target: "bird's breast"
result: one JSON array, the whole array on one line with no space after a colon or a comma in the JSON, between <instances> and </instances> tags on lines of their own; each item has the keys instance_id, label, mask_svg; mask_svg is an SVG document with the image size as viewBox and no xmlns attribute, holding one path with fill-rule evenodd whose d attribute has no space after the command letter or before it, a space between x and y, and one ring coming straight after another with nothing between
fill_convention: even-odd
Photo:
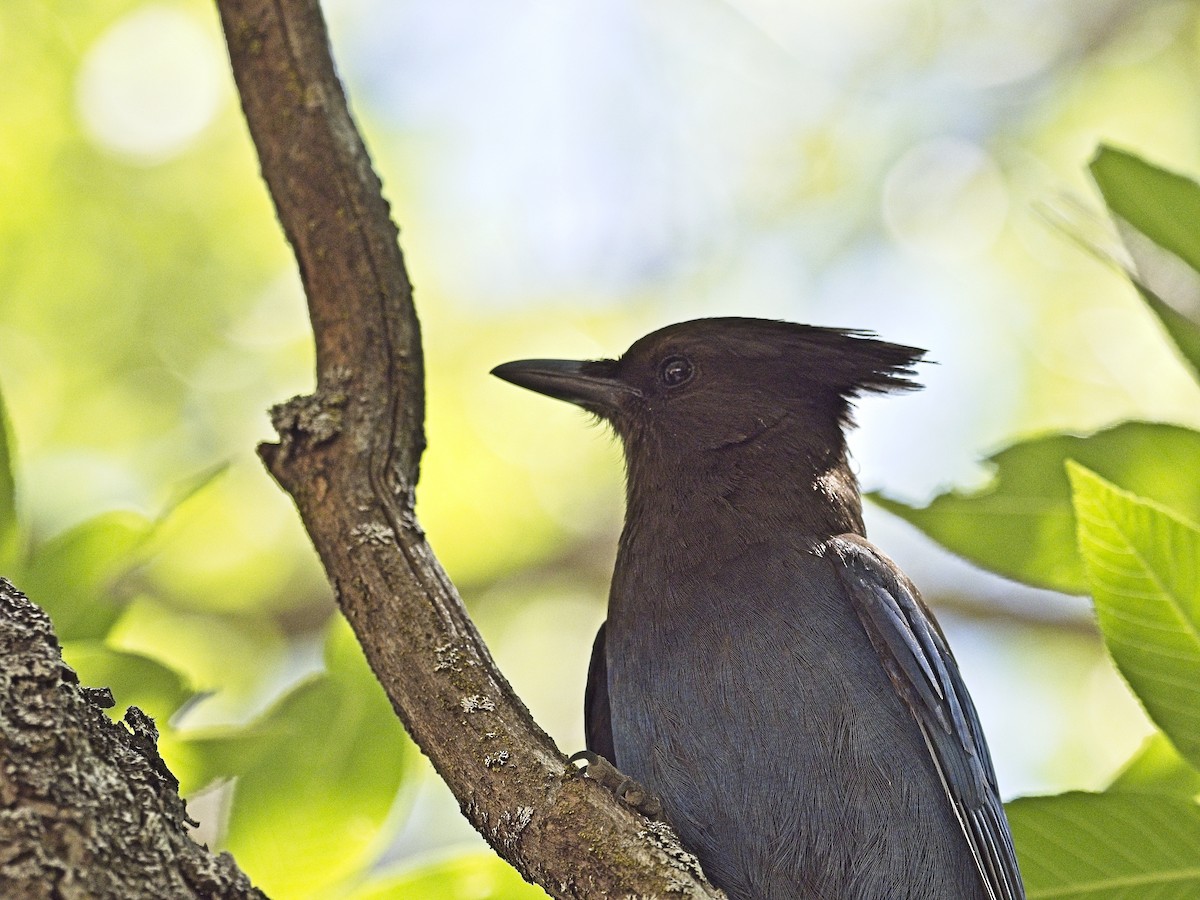
<instances>
[{"instance_id":1,"label":"bird's breast","mask_svg":"<svg viewBox=\"0 0 1200 900\"><path fill-rule=\"evenodd\" d=\"M777 897L900 898L887 886L891 868L922 857L920 830L935 821L957 829L915 720L892 687L828 560L811 552L762 547L735 559L671 573L647 564L618 566L608 619L607 656L614 747L619 768L660 794L667 814L713 878L735 898L766 900Z\"/></svg>"}]
</instances>

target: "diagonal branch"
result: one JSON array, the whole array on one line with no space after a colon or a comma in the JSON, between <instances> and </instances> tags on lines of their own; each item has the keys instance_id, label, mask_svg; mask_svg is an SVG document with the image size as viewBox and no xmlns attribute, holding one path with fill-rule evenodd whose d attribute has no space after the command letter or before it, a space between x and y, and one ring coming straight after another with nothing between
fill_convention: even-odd
<instances>
[{"instance_id":1,"label":"diagonal branch","mask_svg":"<svg viewBox=\"0 0 1200 900\"><path fill-rule=\"evenodd\" d=\"M423 372L420 333L395 227L335 73L317 0L217 0L242 104L276 210L296 256L306 293L317 346L317 390L277 407L272 416L281 441L259 449L273 476L293 497L325 567L336 596L400 718L455 794L465 815L506 860L556 897L663 896L719 897L666 829L652 826L573 771L498 671L412 514L423 436Z\"/></svg>"}]
</instances>

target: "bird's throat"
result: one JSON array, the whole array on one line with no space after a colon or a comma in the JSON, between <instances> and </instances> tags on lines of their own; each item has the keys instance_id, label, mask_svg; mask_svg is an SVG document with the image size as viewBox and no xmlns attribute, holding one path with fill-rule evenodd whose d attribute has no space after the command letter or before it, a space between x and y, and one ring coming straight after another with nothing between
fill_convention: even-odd
<instances>
[{"instance_id":1,"label":"bird's throat","mask_svg":"<svg viewBox=\"0 0 1200 900\"><path fill-rule=\"evenodd\" d=\"M754 444L673 460L644 453L633 455L628 467L626 520L621 540L621 553L653 558L656 567L665 572L687 570L719 563L725 558L738 555L747 547L778 542L794 547L815 548L831 537L845 533L864 534L858 484L849 466L844 443L816 454L799 450L782 457Z\"/></svg>"}]
</instances>

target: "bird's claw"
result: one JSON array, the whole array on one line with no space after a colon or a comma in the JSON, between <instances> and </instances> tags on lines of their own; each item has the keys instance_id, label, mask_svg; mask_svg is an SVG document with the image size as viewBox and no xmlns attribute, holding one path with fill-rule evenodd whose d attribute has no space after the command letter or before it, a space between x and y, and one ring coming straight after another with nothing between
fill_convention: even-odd
<instances>
[{"instance_id":1,"label":"bird's claw","mask_svg":"<svg viewBox=\"0 0 1200 900\"><path fill-rule=\"evenodd\" d=\"M594 780L614 794L618 799L647 818L653 820L663 820L663 808L659 797L631 778L618 770L608 759L591 751L583 750L572 755L568 761L573 764L579 762L587 763L583 774Z\"/></svg>"}]
</instances>

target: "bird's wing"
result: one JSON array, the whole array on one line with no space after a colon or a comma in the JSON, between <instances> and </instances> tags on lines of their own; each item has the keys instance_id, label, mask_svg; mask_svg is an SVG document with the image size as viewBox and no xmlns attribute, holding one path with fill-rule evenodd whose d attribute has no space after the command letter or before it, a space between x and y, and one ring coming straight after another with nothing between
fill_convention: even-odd
<instances>
[{"instance_id":1,"label":"bird's wing","mask_svg":"<svg viewBox=\"0 0 1200 900\"><path fill-rule=\"evenodd\" d=\"M607 676L605 624L601 624L594 642L585 691L584 709L585 717L585 737L587 749L604 757L615 766L618 765L614 751Z\"/></svg>"},{"instance_id":2,"label":"bird's wing","mask_svg":"<svg viewBox=\"0 0 1200 900\"><path fill-rule=\"evenodd\" d=\"M859 535L845 534L832 539L829 545L844 565L837 567L855 608L891 680L918 722L991 899L996 900L1022 900L1025 895L988 748L975 709L944 636L916 590L899 568Z\"/></svg>"}]
</instances>

